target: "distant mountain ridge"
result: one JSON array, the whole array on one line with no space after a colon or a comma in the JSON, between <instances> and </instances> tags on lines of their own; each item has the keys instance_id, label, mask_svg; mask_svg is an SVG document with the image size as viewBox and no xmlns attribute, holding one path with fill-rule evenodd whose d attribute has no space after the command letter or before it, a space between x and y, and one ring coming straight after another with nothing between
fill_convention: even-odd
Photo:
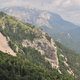
<instances>
[{"instance_id":1,"label":"distant mountain ridge","mask_svg":"<svg viewBox=\"0 0 80 80\"><path fill-rule=\"evenodd\" d=\"M80 42L80 37L78 36L80 33L80 26L79 28L73 29L68 31L75 40L79 40Z\"/></svg>"},{"instance_id":2,"label":"distant mountain ridge","mask_svg":"<svg viewBox=\"0 0 80 80\"><path fill-rule=\"evenodd\" d=\"M2 8L1 10L16 17L21 20L25 22L33 24L37 26L38 24L38 26L43 28L43 26L47 26L45 27L50 28L54 31L58 29L59 29L59 32L63 31L62 32L72 29L74 29L80 26L74 25L74 24L69 22L62 19L61 16L60 16L57 14L50 12L42 10L40 10L32 8L17 7L11 7L9 8Z\"/></svg>"},{"instance_id":3,"label":"distant mountain ridge","mask_svg":"<svg viewBox=\"0 0 80 80\"><path fill-rule=\"evenodd\" d=\"M42 10L40 10L28 7L27 8L21 7L7 7L9 8L4 8L0 9L1 10L11 15L16 17L20 20L24 22L26 22L40 27L49 33L54 39L58 41L58 40L63 44L79 53L80 51L80 46L77 41L79 41L80 43L80 38L79 40L75 40L75 38L77 39L78 38L80 37L78 35L77 38L76 38L77 32L78 31L74 31L74 34L72 30L75 30L80 27L72 23L62 19L59 15L54 13ZM71 38L72 37L71 39L67 39L67 38L65 35L66 33L66 35L70 34ZM60 38L62 37L63 35L63 38ZM65 40L65 36L66 38L66 39ZM59 37L60 35L61 37ZM75 45L77 46L74 46Z\"/></svg>"}]
</instances>

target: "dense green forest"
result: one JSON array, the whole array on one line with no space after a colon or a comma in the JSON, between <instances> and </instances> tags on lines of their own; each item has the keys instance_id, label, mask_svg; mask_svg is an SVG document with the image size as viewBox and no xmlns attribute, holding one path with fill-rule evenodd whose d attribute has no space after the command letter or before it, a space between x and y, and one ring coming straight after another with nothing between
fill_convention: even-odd
<instances>
[{"instance_id":1,"label":"dense green forest","mask_svg":"<svg viewBox=\"0 0 80 80\"><path fill-rule=\"evenodd\" d=\"M0 53L0 79L3 80L76 80L68 76L60 74L57 72L53 70L54 71L49 70L45 68L45 69L35 65L26 60L21 59L17 57L14 57L5 53L1 52Z\"/></svg>"},{"instance_id":2,"label":"dense green forest","mask_svg":"<svg viewBox=\"0 0 80 80\"><path fill-rule=\"evenodd\" d=\"M32 63L38 66L44 67L50 69L52 69L51 65L49 64L50 63L45 61L45 56L44 55L40 55L42 54L34 48L29 47L27 48L23 47L22 49L24 53L21 53L21 52L17 54L19 58L20 56L21 59L25 59L26 61L26 59Z\"/></svg>"}]
</instances>

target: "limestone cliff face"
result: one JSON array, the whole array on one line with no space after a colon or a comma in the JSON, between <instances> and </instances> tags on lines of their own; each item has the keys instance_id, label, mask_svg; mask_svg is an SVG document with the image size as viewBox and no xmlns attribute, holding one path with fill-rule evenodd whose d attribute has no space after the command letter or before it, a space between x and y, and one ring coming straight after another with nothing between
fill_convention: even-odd
<instances>
[{"instance_id":1,"label":"limestone cliff face","mask_svg":"<svg viewBox=\"0 0 80 80\"><path fill-rule=\"evenodd\" d=\"M45 55L45 60L48 61L49 61L50 65L51 63L52 68L58 68L59 64L57 54L57 50L54 42L52 38L51 39L50 37L48 34L43 31L39 31L39 35L40 33L42 37L41 39L36 39L32 42L31 42L27 40L23 40L22 45L22 46L26 47L30 47L29 46L34 48L39 51L42 55ZM50 39L48 40L47 38L48 36ZM46 33L47 35L47 37L46 37Z\"/></svg>"}]
</instances>

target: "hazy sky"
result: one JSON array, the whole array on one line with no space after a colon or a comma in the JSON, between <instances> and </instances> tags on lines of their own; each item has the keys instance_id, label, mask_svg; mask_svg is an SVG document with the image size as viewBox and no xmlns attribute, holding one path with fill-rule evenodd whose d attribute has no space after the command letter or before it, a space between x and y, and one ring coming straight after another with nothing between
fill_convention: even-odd
<instances>
[{"instance_id":1,"label":"hazy sky","mask_svg":"<svg viewBox=\"0 0 80 80\"><path fill-rule=\"evenodd\" d=\"M27 6L27 5L37 8L41 9L45 9L59 14L65 19L72 22L80 24L80 0L0 0L0 7L15 6Z\"/></svg>"}]
</instances>

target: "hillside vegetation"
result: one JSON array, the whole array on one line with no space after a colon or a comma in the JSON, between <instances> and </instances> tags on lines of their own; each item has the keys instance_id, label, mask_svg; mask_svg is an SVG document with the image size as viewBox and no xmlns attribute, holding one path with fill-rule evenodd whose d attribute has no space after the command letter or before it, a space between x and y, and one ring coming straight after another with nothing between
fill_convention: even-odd
<instances>
[{"instance_id":1,"label":"hillside vegetation","mask_svg":"<svg viewBox=\"0 0 80 80\"><path fill-rule=\"evenodd\" d=\"M60 65L60 69L63 73L67 73L66 72L69 68L70 67L73 71L74 75L75 73L75 78L76 76L79 80L80 78L80 55L75 52L72 50L71 50L58 42L56 42L56 44L58 48L58 54ZM69 66L66 66L64 63L66 57L67 60L66 61ZM64 57L62 56L59 55L64 55Z\"/></svg>"},{"instance_id":2,"label":"hillside vegetation","mask_svg":"<svg viewBox=\"0 0 80 80\"><path fill-rule=\"evenodd\" d=\"M28 61L27 60L23 60L17 57L14 57L10 55L6 54L2 52L0 52L0 79L3 80L76 80L65 75L59 74L58 72L49 70L47 69L42 68L38 66L34 65Z\"/></svg>"},{"instance_id":3,"label":"hillside vegetation","mask_svg":"<svg viewBox=\"0 0 80 80\"><path fill-rule=\"evenodd\" d=\"M64 66L60 58L59 57L60 65L58 63L59 52L60 50L65 51L62 53L61 51L60 54L65 54L69 53L68 54L67 59L68 57L72 52L68 51L67 53L66 47L65 49L62 45L59 47L59 44L55 43L58 45L56 46L52 38L45 32L41 29L29 24L23 23L19 21L14 17L12 17L2 12L0 12L0 32L5 36L7 40L9 45L14 52L16 53L16 57L11 56L2 52L0 52L0 57L1 55L0 62L0 68L1 72L0 77L1 75L1 80L27 80L25 79L30 80L75 80L72 75L70 75L67 71L66 66ZM59 66L62 73L62 74L59 73L56 67L57 66ZM70 68L73 70L77 69L78 68L72 67ZM57 51L56 47L57 47L58 47L58 58L57 55ZM73 64L69 64L71 65L69 66L73 66ZM56 66L52 68L52 66L56 65ZM75 75L77 73L79 75L76 71ZM75 55L75 53L72 54ZM44 59L47 58L47 60ZM24 43L23 45L21 44ZM71 63L71 61L69 62ZM35 46L37 47L34 47ZM62 46L62 49L61 47Z\"/></svg>"},{"instance_id":4,"label":"hillside vegetation","mask_svg":"<svg viewBox=\"0 0 80 80\"><path fill-rule=\"evenodd\" d=\"M50 64L47 62L45 62L45 56L42 56L41 53L34 48L30 47L27 48L22 46L22 41L25 39L29 40L31 43L34 39L38 39L43 38L36 32L34 31L37 30L39 31L40 29L34 26L29 24L25 24L17 20L16 18L9 16L2 12L0 12L0 31L5 37L6 35L7 40L9 38L8 42L10 47L11 47L14 52L17 53L17 56L23 59L26 59L30 61L35 64L37 64L37 65L51 68ZM18 48L18 51L15 49ZM4 29L3 27L4 25Z\"/></svg>"},{"instance_id":5,"label":"hillside vegetation","mask_svg":"<svg viewBox=\"0 0 80 80\"><path fill-rule=\"evenodd\" d=\"M26 59L33 61L34 58L34 63L42 66L44 65L45 66L50 68L50 64L49 63L51 62L47 61L50 60L52 61L51 64L54 64L53 67L54 67L55 64L55 68L57 65L58 67L58 62L57 55L55 47L54 42L48 34L42 30L41 29L29 24L25 23L23 23L19 21L14 17L12 17L8 15L1 12L0 14L1 18L0 19L0 32L7 38L9 45L15 53L18 53L16 54L22 57L23 55L24 59L28 58ZM35 57L35 53L34 56L32 56L34 51L35 52L36 52L37 55ZM45 57L49 60L46 60L45 62ZM41 53L42 54L44 55L42 57ZM49 66L46 66L47 65L49 64ZM40 52L41 54L39 54ZM30 47L32 48L29 48ZM25 48L27 49L24 49ZM49 53L51 54L48 54Z\"/></svg>"},{"instance_id":6,"label":"hillside vegetation","mask_svg":"<svg viewBox=\"0 0 80 80\"><path fill-rule=\"evenodd\" d=\"M30 26L30 27L24 24L19 21L14 17L9 16L1 12L0 15L0 30L5 36L9 36L11 40L12 39L14 41L19 41L17 42L24 40L22 39L27 39L31 41L32 41L36 38L40 38L40 35L35 32L34 30L40 29L39 28L32 26Z\"/></svg>"}]
</instances>

